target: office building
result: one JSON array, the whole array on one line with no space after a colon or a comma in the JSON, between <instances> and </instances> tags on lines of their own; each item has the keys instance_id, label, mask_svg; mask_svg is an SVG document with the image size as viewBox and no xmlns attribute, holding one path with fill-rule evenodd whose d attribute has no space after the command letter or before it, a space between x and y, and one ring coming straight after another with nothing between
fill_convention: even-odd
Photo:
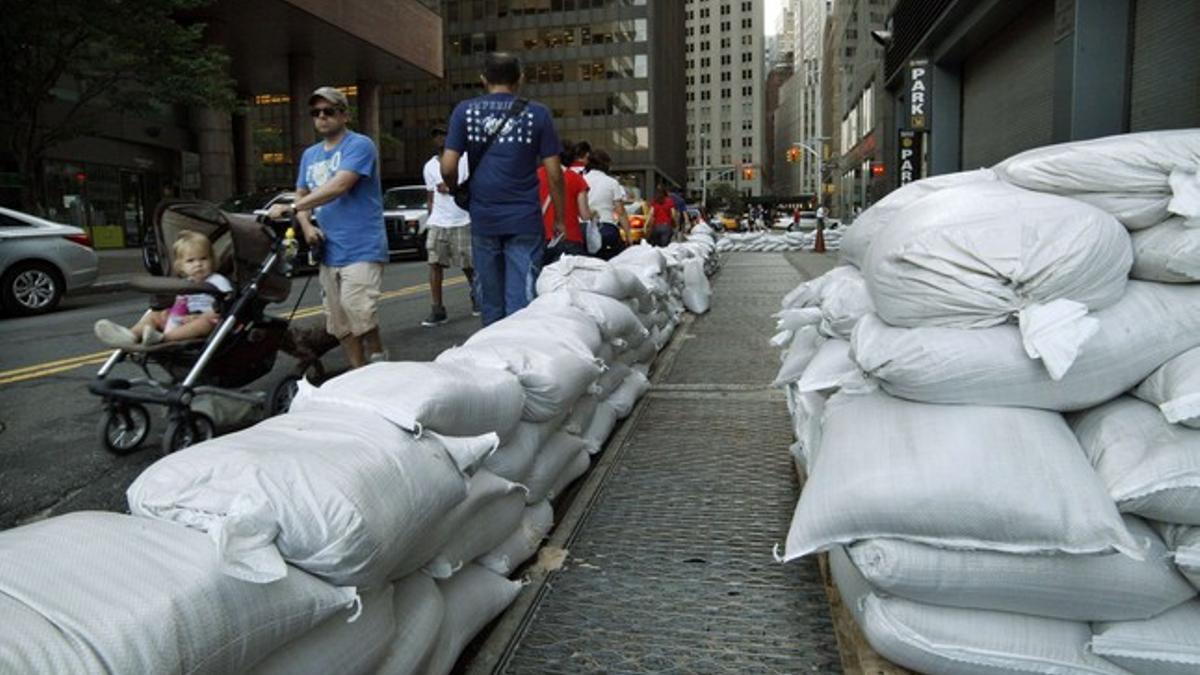
<instances>
[{"instance_id":1,"label":"office building","mask_svg":"<svg viewBox=\"0 0 1200 675\"><path fill-rule=\"evenodd\" d=\"M780 104L774 122L776 168L774 190L777 195L791 198L814 208L821 182L818 173L818 152L828 153L828 146L820 140L827 135L822 129L823 123L821 86L824 55L825 28L832 2L828 0L790 0L791 16L793 20L792 77L782 84L779 94Z\"/></svg>"}]
</instances>

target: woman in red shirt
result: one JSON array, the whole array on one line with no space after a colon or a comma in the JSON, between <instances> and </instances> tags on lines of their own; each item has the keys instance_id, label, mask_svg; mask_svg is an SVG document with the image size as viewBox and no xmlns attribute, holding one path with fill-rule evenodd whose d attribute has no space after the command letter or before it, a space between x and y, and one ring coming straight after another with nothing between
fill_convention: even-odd
<instances>
[{"instance_id":1,"label":"woman in red shirt","mask_svg":"<svg viewBox=\"0 0 1200 675\"><path fill-rule=\"evenodd\" d=\"M649 237L650 243L655 246L665 247L672 241L674 233L673 225L677 218L677 210L674 202L669 195L665 185L658 185L656 197L651 204L651 221L652 225Z\"/></svg>"},{"instance_id":2,"label":"woman in red shirt","mask_svg":"<svg viewBox=\"0 0 1200 675\"><path fill-rule=\"evenodd\" d=\"M592 219L592 215L588 205L588 184L581 174L568 168L563 171L564 189L566 200L564 219L565 234L561 241L547 247L543 262L544 266L551 264L563 255L586 255L587 251L581 222ZM554 208L549 195L549 186L546 167L542 166L538 168L539 189L546 239L548 244L554 240ZM564 151L561 156L562 167L570 167L575 160L575 147L568 141L564 141Z\"/></svg>"}]
</instances>

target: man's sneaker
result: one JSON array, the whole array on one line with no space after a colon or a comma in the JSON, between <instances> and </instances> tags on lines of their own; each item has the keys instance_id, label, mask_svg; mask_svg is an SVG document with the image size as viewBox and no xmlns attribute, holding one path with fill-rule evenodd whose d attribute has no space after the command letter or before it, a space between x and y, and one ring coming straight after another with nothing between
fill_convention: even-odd
<instances>
[{"instance_id":1,"label":"man's sneaker","mask_svg":"<svg viewBox=\"0 0 1200 675\"><path fill-rule=\"evenodd\" d=\"M95 334L100 341L110 346L117 347L126 347L136 345L138 342L136 335L129 329L106 319L101 319L95 323L94 328Z\"/></svg>"},{"instance_id":2,"label":"man's sneaker","mask_svg":"<svg viewBox=\"0 0 1200 675\"><path fill-rule=\"evenodd\" d=\"M473 289L470 293L471 308L471 315L477 317L481 315L481 310L477 298Z\"/></svg>"},{"instance_id":3,"label":"man's sneaker","mask_svg":"<svg viewBox=\"0 0 1200 675\"><path fill-rule=\"evenodd\" d=\"M449 320L444 306L435 305L433 306L430 314L420 325L427 327L432 327L444 324Z\"/></svg>"}]
</instances>

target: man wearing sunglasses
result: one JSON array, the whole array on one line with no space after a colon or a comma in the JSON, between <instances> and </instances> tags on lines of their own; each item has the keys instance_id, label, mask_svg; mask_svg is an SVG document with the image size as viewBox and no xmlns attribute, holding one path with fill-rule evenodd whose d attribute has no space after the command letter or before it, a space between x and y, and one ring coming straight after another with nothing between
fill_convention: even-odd
<instances>
[{"instance_id":1,"label":"man wearing sunglasses","mask_svg":"<svg viewBox=\"0 0 1200 675\"><path fill-rule=\"evenodd\" d=\"M305 151L300 163L295 202L290 205L276 204L268 215L276 220L294 212L308 243L314 247L323 244L320 274L328 332L338 338L352 367L360 367L368 362L386 359L379 334L378 311L383 265L388 259L377 151L371 138L348 129L349 105L346 96L335 88L326 86L314 91L309 100L315 131L323 139Z\"/></svg>"}]
</instances>

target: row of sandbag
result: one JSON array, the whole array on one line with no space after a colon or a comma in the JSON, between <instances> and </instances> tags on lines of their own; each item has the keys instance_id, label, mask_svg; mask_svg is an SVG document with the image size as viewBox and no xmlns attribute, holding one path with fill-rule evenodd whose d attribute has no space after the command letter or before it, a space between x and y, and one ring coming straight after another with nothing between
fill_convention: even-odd
<instances>
[{"instance_id":1,"label":"row of sandbag","mask_svg":"<svg viewBox=\"0 0 1200 675\"><path fill-rule=\"evenodd\" d=\"M588 468L589 458L647 387L646 368L678 320L685 259L706 259L713 247L688 243L667 254L634 251L616 264L591 265L514 317L494 325L431 363L376 364L303 391L289 413L164 458L147 470L128 491L132 511L143 518L102 513L75 514L0 533L1 601L12 608L0 637L0 670L7 672L447 672L471 637L509 604L520 587L506 577L536 550L554 521L549 499ZM615 275L627 283L619 298L591 292Z\"/></svg>"},{"instance_id":2,"label":"row of sandbag","mask_svg":"<svg viewBox=\"0 0 1200 675\"><path fill-rule=\"evenodd\" d=\"M776 252L813 250L816 239L816 232L788 232L784 233L766 232L726 233L717 244L717 249L722 252ZM842 234L841 230L825 230L823 236L827 250L838 250L841 246Z\"/></svg>"},{"instance_id":3,"label":"row of sandbag","mask_svg":"<svg viewBox=\"0 0 1200 675\"><path fill-rule=\"evenodd\" d=\"M1200 433L1171 422L1186 419L1188 351L1200 343L1197 288L1125 280L1134 264L1128 237L1114 215L1072 199L1034 193L997 180L997 172L975 172L913 184L868 211L847 241L846 257L863 270L843 266L787 296L775 344L786 348L778 383L787 387L796 424L798 460L810 473L788 537L787 559L829 549L837 583L872 645L887 657L917 671L938 673L1055 672L1120 673L1196 672L1200 665L1200 601L1194 600L1198 539L1188 524L1200 524ZM1163 210L1177 206L1169 187L1196 173L1200 152L1156 167L1166 198L1150 189L1122 201L1119 184L1109 182L1105 205L1155 201ZM1093 157L1086 170L1106 165L1111 175L1135 174L1143 155L1122 168L1117 158ZM1129 397L1111 399L1134 387L1151 404ZM1194 141L1168 134L1143 143ZM1030 169L1038 164L1021 156L1006 163ZM1055 158L1071 153L1053 147L1042 151ZM1098 406L1066 419L1059 413Z\"/></svg>"}]
</instances>

